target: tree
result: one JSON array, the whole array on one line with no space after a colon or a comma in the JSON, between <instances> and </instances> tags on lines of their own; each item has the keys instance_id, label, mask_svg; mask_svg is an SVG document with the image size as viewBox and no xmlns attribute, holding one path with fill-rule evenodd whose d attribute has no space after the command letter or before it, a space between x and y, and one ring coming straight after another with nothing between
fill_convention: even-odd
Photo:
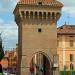
<instances>
[{"instance_id":1,"label":"tree","mask_svg":"<svg viewBox=\"0 0 75 75\"><path fill-rule=\"evenodd\" d=\"M2 43L1 32L0 35L0 63L2 59L3 59L4 55L3 46L2 48ZM3 73L2 69L2 65L0 64L0 73Z\"/></svg>"}]
</instances>

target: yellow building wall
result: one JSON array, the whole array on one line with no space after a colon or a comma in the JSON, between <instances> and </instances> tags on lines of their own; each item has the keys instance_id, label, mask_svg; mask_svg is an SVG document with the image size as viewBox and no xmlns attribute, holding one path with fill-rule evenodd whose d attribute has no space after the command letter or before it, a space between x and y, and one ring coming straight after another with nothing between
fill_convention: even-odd
<instances>
[{"instance_id":1,"label":"yellow building wall","mask_svg":"<svg viewBox=\"0 0 75 75\"><path fill-rule=\"evenodd\" d=\"M59 69L60 71L64 70L64 69L63 65L66 65L66 70L69 71L70 69L70 64L72 63L74 67L74 71L75 69L75 35L72 36L74 37L69 37L73 35L58 35L57 41L59 41L59 44L57 49L57 53L59 57ZM70 54L73 54L73 61L71 63L70 58ZM73 47L70 47L70 40L73 40ZM63 64L63 57L65 58L65 64ZM63 51L64 49L64 54L65 52L64 57L63 55ZM64 48L63 45L63 41L64 43Z\"/></svg>"}]
</instances>

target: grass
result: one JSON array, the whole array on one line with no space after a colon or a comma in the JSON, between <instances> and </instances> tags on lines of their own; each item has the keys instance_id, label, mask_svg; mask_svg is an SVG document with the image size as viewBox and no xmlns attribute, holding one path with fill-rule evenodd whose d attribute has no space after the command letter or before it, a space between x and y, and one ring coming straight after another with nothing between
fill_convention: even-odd
<instances>
[{"instance_id":1,"label":"grass","mask_svg":"<svg viewBox=\"0 0 75 75\"><path fill-rule=\"evenodd\" d=\"M0 73L0 75L5 75L2 73Z\"/></svg>"}]
</instances>

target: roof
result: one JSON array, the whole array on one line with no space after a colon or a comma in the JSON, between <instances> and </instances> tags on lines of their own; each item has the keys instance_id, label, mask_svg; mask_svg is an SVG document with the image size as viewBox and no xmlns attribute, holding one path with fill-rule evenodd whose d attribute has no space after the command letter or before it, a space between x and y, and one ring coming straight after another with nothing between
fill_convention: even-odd
<instances>
[{"instance_id":1,"label":"roof","mask_svg":"<svg viewBox=\"0 0 75 75\"><path fill-rule=\"evenodd\" d=\"M18 4L32 4L30 5L34 4L32 5L38 5L39 2L42 2L42 5L54 5L58 6L62 6L64 5L60 2L55 0L20 0Z\"/></svg>"},{"instance_id":2,"label":"roof","mask_svg":"<svg viewBox=\"0 0 75 75\"><path fill-rule=\"evenodd\" d=\"M75 36L75 25L64 25L58 28L57 29L57 34L63 34L61 35L66 34L74 34Z\"/></svg>"}]
</instances>

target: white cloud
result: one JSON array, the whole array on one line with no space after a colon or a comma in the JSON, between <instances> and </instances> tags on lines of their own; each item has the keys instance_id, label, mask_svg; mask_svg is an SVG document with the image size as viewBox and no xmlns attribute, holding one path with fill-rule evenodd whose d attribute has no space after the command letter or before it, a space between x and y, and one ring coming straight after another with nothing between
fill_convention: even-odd
<instances>
[{"instance_id":1,"label":"white cloud","mask_svg":"<svg viewBox=\"0 0 75 75\"><path fill-rule=\"evenodd\" d=\"M64 12L68 13L71 17L75 17L75 0L60 0L64 5L64 6L62 10Z\"/></svg>"},{"instance_id":2,"label":"white cloud","mask_svg":"<svg viewBox=\"0 0 75 75\"><path fill-rule=\"evenodd\" d=\"M0 19L0 34L2 31L2 35L1 35L3 40L3 44L5 48L5 49L14 48L15 47L17 42L18 42L18 29L17 25L13 22L8 23L10 24L5 24L3 20L4 19ZM10 45L10 46L9 47L9 45Z\"/></svg>"},{"instance_id":3,"label":"white cloud","mask_svg":"<svg viewBox=\"0 0 75 75\"><path fill-rule=\"evenodd\" d=\"M8 37L12 36L14 36L12 37L17 36L17 25L14 23L7 24L1 23L0 27L0 31L2 31L4 35L2 36L7 36Z\"/></svg>"},{"instance_id":4,"label":"white cloud","mask_svg":"<svg viewBox=\"0 0 75 75\"><path fill-rule=\"evenodd\" d=\"M4 20L0 18L0 32L3 32L2 35L4 46L7 48L12 47L13 49L14 45L15 44L16 44L18 37L18 30L17 25L13 22L7 23L9 24L4 23ZM14 9L16 4L19 0L0 0L0 12L13 12ZM70 15L71 17L75 17L75 6L74 8L75 4L75 0L60 0L64 5L63 9L62 9L64 13L66 13Z\"/></svg>"}]
</instances>

